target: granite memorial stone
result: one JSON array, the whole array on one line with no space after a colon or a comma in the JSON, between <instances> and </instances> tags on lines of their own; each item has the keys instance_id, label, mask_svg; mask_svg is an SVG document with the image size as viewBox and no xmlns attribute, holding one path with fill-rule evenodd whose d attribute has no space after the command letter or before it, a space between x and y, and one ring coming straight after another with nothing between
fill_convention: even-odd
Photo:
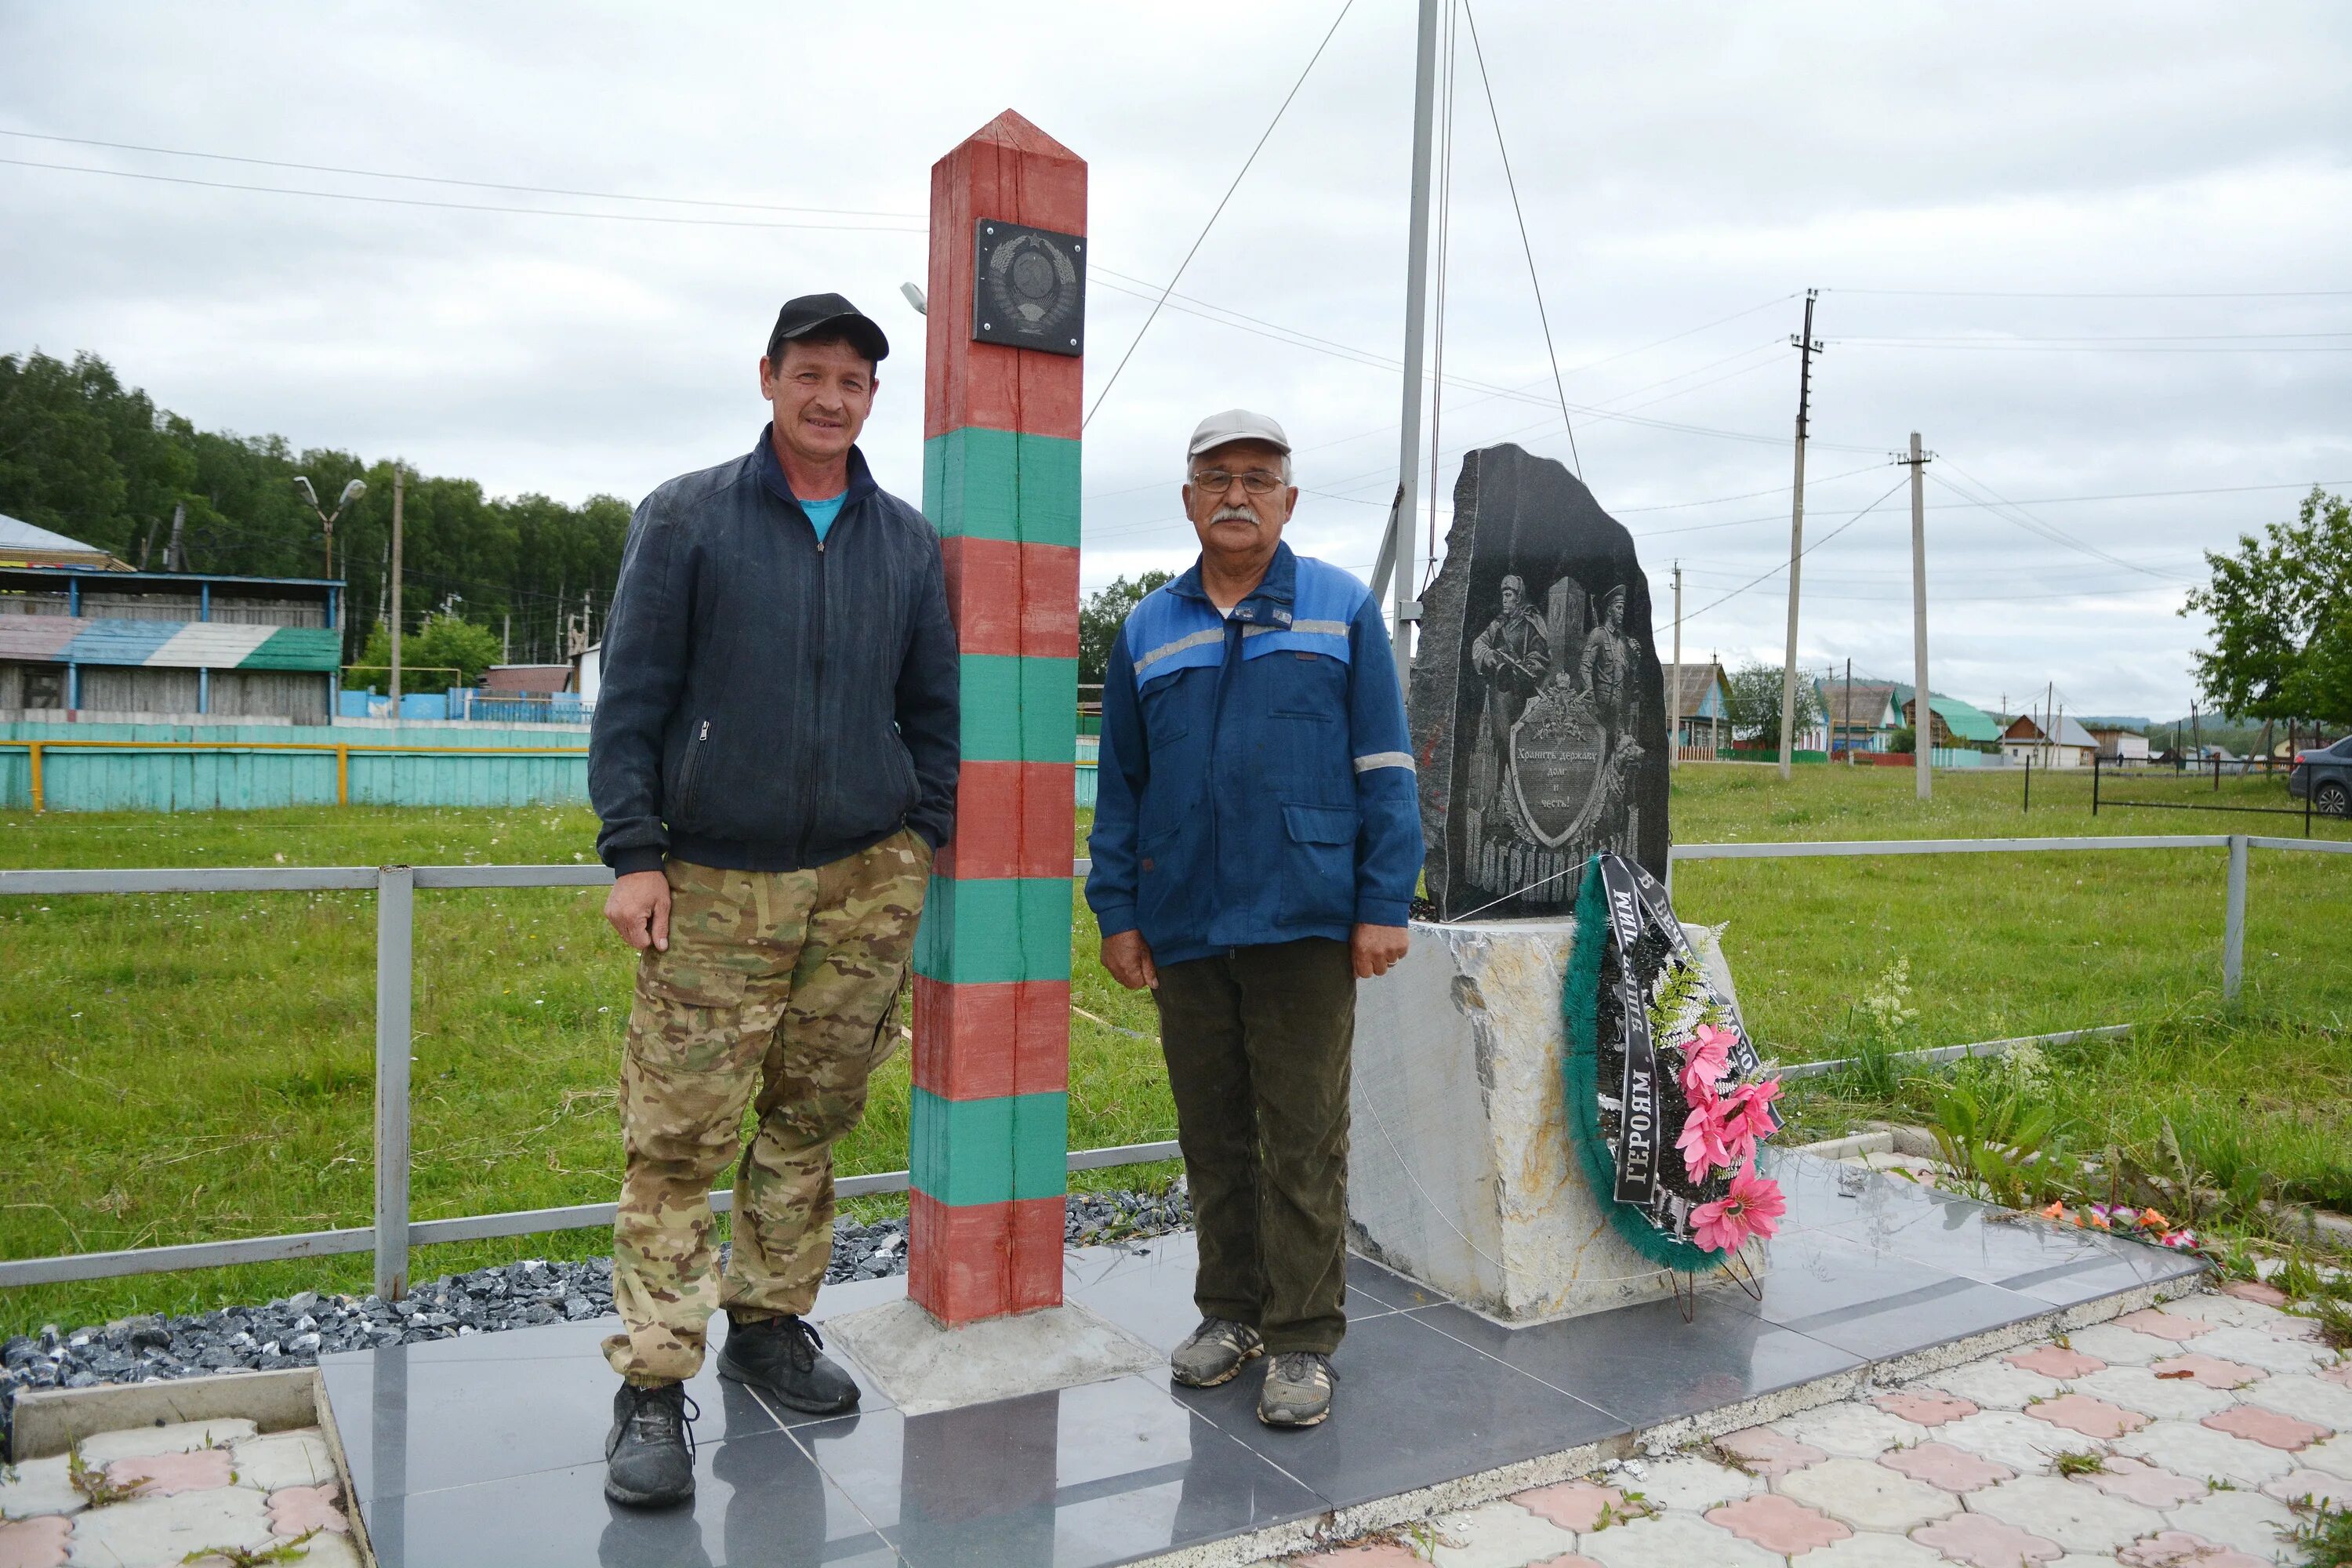
<instances>
[{"instance_id":1,"label":"granite memorial stone","mask_svg":"<svg viewBox=\"0 0 2352 1568\"><path fill-rule=\"evenodd\" d=\"M1444 568L1427 593L1408 701L1419 770L1428 887L1440 920L1564 916L1574 904L1586 857L1610 849L1664 879L1668 848L1666 735L1663 677L1654 640L1648 585L1628 533L1563 465L1506 443L1465 456Z\"/></svg>"}]
</instances>

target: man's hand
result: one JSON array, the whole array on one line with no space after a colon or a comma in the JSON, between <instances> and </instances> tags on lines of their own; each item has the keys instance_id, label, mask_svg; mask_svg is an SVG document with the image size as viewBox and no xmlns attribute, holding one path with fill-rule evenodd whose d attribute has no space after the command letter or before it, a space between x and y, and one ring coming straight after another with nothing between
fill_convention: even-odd
<instances>
[{"instance_id":1,"label":"man's hand","mask_svg":"<svg viewBox=\"0 0 2352 1568\"><path fill-rule=\"evenodd\" d=\"M1359 923L1352 928L1350 950L1355 973L1359 979L1371 978L1384 973L1405 956L1410 940L1409 928Z\"/></svg>"},{"instance_id":2,"label":"man's hand","mask_svg":"<svg viewBox=\"0 0 2352 1568\"><path fill-rule=\"evenodd\" d=\"M617 877L604 910L606 919L632 947L642 952L649 948L667 952L672 897L664 871L649 870L624 874Z\"/></svg>"},{"instance_id":3,"label":"man's hand","mask_svg":"<svg viewBox=\"0 0 2352 1568\"><path fill-rule=\"evenodd\" d=\"M1129 931L1103 937L1100 947L1100 963L1115 980L1127 989L1158 988L1158 974L1149 948L1138 931Z\"/></svg>"}]
</instances>

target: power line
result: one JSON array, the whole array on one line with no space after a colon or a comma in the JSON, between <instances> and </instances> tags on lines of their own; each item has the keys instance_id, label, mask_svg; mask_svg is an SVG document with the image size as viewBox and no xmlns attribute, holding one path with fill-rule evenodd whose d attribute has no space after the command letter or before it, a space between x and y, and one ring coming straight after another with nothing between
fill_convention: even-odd
<instances>
[{"instance_id":1,"label":"power line","mask_svg":"<svg viewBox=\"0 0 2352 1568\"><path fill-rule=\"evenodd\" d=\"M1579 374L1635 356L1744 318L1780 304L1792 296L1782 295L1656 340L1571 367L1566 374ZM1540 379L1511 388L1486 388L1485 384L1456 376L1448 379L1451 385L1486 389L1487 395L1472 399L1461 406L1466 408L1501 398L1515 398L1527 401L1536 401L1524 396L1529 388L1540 385ZM1296 448L1297 452L1322 450L1378 436L1393 436L1395 426L1391 425L1359 431L1350 435ZM1237 317L1242 321L1273 328L1277 331L1291 332L1295 331L1221 307L1205 305L1203 301L1178 293L1171 293L1169 298ZM1160 480L1114 490L1090 492L1083 499L1088 501L1103 500L1160 488ZM1297 337L1328 345L1351 356L1377 357L1372 351L1360 349L1328 340L1314 339L1311 334L1295 333ZM1775 338L1768 342L1729 357L1735 359L1765 347L1778 347L1780 340ZM1097 265L1093 270L1097 278L1107 274L1115 278L1128 277ZM1202 317L1226 326L1237 326L1235 321L1224 321L1213 314ZM1382 359L1384 368L1402 369L1401 362L1393 359ZM1115 291L1132 294L1133 290L1119 289ZM1649 384L1661 386L1665 381ZM1134 282L1141 280L1128 278L1128 281ZM1648 388L1635 388L1635 393ZM1728 361L1717 361L1712 363L1721 363ZM1666 382L1679 377L1667 377ZM1201 314L1200 310L1186 313Z\"/></svg>"},{"instance_id":2,"label":"power line","mask_svg":"<svg viewBox=\"0 0 2352 1568\"><path fill-rule=\"evenodd\" d=\"M1909 481L1906 477L1845 522L1801 549L1793 559L1802 559L1837 537L1906 485ZM1752 588L1789 569L1790 562L1780 562L1769 570L1696 611L1684 616L1685 623L1707 613Z\"/></svg>"},{"instance_id":3,"label":"power line","mask_svg":"<svg viewBox=\"0 0 2352 1568\"><path fill-rule=\"evenodd\" d=\"M103 169L22 159L0 158L0 164L205 188L418 208L575 218L677 226L710 226L747 229L927 234L925 226L782 222L594 212L569 209L501 205L262 185L132 171Z\"/></svg>"},{"instance_id":4,"label":"power line","mask_svg":"<svg viewBox=\"0 0 2352 1568\"><path fill-rule=\"evenodd\" d=\"M1469 26L1476 62L1497 143L1498 152L1523 246L1555 384L1578 477L1581 478L1580 456L1577 453L1575 438L1540 287L1540 281L1516 185L1475 19L1475 12L1468 0L1463 0L1463 14Z\"/></svg>"},{"instance_id":5,"label":"power line","mask_svg":"<svg viewBox=\"0 0 2352 1568\"><path fill-rule=\"evenodd\" d=\"M1948 298L2053 299L2063 300L2118 299L2149 300L2304 298L2352 297L2352 289L2146 292L2112 290L2059 291L1853 289L1826 289L1822 291L1889 297Z\"/></svg>"},{"instance_id":6,"label":"power line","mask_svg":"<svg viewBox=\"0 0 2352 1568\"><path fill-rule=\"evenodd\" d=\"M1087 410L1081 422L1082 432L1109 394L1158 314L1235 192L1347 16L1355 0L1343 0L1338 15L1290 89L1170 280L1169 284L1113 370L1093 406Z\"/></svg>"},{"instance_id":7,"label":"power line","mask_svg":"<svg viewBox=\"0 0 2352 1568\"><path fill-rule=\"evenodd\" d=\"M1959 344L1981 347L2042 345L2092 345L2108 343L2157 343L2352 338L2352 331L2251 332L2173 334L2108 334L2035 337L2004 336L1998 338L1963 335L1865 336L1835 338L1829 341L1842 344L1922 345Z\"/></svg>"},{"instance_id":8,"label":"power line","mask_svg":"<svg viewBox=\"0 0 2352 1568\"><path fill-rule=\"evenodd\" d=\"M1670 510L1679 510L1763 496L1786 494L1789 486L1776 486L1765 489L1704 500L1675 503L1659 503L1647 506L1613 509L1612 515L1620 516ZM1809 486L1829 483L1885 467L1885 463L1874 463L1834 475L1809 480ZM1776 339L1769 346L1780 347L1780 340ZM1659 530L1655 532L1681 531L1679 530Z\"/></svg>"},{"instance_id":9,"label":"power line","mask_svg":"<svg viewBox=\"0 0 2352 1568\"><path fill-rule=\"evenodd\" d=\"M2081 552L2148 576L2179 583L2189 580L2137 564L2078 539L2024 510L2022 507L2001 497L1997 490L1947 456L1945 466L2000 504L1993 509L1994 515L2037 534ZM1928 477L1965 496L1969 492L1932 472Z\"/></svg>"},{"instance_id":10,"label":"power line","mask_svg":"<svg viewBox=\"0 0 2352 1568\"><path fill-rule=\"evenodd\" d=\"M921 219L925 215L919 213L793 205L718 199L690 198L502 183L464 178L408 174L200 152L12 130L0 130L0 136L135 153L355 177L508 192L674 205L720 207L737 210Z\"/></svg>"}]
</instances>

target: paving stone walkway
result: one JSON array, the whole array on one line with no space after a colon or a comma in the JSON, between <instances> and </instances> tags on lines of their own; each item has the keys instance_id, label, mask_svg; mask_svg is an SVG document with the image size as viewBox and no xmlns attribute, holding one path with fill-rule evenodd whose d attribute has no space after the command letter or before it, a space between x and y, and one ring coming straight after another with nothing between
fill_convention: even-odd
<instances>
[{"instance_id":1,"label":"paving stone walkway","mask_svg":"<svg viewBox=\"0 0 2352 1568\"><path fill-rule=\"evenodd\" d=\"M251 1420L231 1419L140 1427L93 1436L79 1450L87 1468L131 1495L96 1506L73 1482L65 1455L0 1468L0 1568L57 1568L68 1563L119 1568L159 1568L188 1563L202 1568L227 1568L231 1559L212 1549L227 1548L251 1552L298 1541L307 1568L360 1568L329 1450L316 1427L258 1435Z\"/></svg>"},{"instance_id":2,"label":"paving stone walkway","mask_svg":"<svg viewBox=\"0 0 2352 1568\"><path fill-rule=\"evenodd\" d=\"M1786 1417L1667 1456L1615 1462L1599 1472L1387 1532L1381 1539L1286 1560L1296 1568L1759 1568L1792 1563L1800 1568L2242 1568L2304 1560L2288 1535L2306 1501L2352 1508L2352 1356L2338 1356L2271 1286L2241 1282Z\"/></svg>"}]
</instances>

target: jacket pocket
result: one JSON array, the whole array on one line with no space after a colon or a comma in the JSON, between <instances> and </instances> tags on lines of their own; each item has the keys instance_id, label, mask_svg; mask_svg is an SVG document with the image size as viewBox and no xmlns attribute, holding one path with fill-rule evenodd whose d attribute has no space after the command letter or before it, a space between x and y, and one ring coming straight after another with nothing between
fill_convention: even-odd
<instances>
[{"instance_id":1,"label":"jacket pocket","mask_svg":"<svg viewBox=\"0 0 2352 1568\"><path fill-rule=\"evenodd\" d=\"M712 723L709 718L697 720L688 741L678 774L678 793L676 810L668 816L673 828L693 823L699 786L706 769L705 762L711 746Z\"/></svg>"},{"instance_id":2,"label":"jacket pocket","mask_svg":"<svg viewBox=\"0 0 2352 1568\"><path fill-rule=\"evenodd\" d=\"M1286 839L1282 862L1281 918L1285 924L1353 924L1355 906L1355 853L1360 824L1359 812L1351 806L1285 804L1282 808Z\"/></svg>"}]
</instances>

